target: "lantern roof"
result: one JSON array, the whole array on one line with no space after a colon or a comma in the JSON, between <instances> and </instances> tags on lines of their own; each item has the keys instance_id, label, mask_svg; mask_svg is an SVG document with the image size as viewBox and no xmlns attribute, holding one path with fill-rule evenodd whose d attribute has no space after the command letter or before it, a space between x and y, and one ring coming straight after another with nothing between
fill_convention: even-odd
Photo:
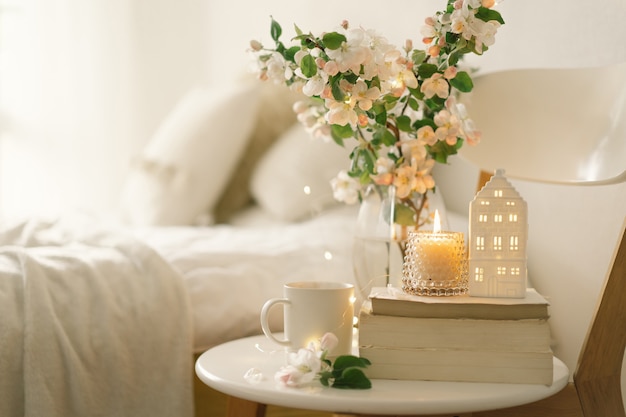
<instances>
[{"instance_id":1,"label":"lantern roof","mask_svg":"<svg viewBox=\"0 0 626 417\"><path fill-rule=\"evenodd\" d=\"M497 169L491 178L477 194L475 198L493 198L522 199L518 192L508 180L505 176L505 169Z\"/></svg>"}]
</instances>

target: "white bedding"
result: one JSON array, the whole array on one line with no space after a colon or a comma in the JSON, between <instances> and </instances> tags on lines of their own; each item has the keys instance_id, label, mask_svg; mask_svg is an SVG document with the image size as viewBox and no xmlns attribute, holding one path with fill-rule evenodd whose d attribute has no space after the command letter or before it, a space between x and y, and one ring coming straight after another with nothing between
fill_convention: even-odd
<instances>
[{"instance_id":1,"label":"white bedding","mask_svg":"<svg viewBox=\"0 0 626 417\"><path fill-rule=\"evenodd\" d=\"M66 417L94 415L104 416L189 417L193 416L193 397L189 373L192 368L190 307L181 276L152 249L126 234L107 229L96 230L92 222L58 222L28 221L0 231L0 415L4 417Z\"/></svg>"},{"instance_id":2,"label":"white bedding","mask_svg":"<svg viewBox=\"0 0 626 417\"><path fill-rule=\"evenodd\" d=\"M150 245L182 274L191 300L193 315L194 349L197 353L225 341L260 333L259 313L264 302L269 298L282 296L282 285L287 282L302 280L322 280L354 283L352 259L353 238L358 206L339 205L325 210L312 218L296 223L276 221L260 208L254 207L238 214L230 224L210 227L148 228L133 230L136 236ZM467 232L466 216L447 211L448 224L451 230ZM282 316L272 313L272 328L282 329Z\"/></svg>"},{"instance_id":3,"label":"white bedding","mask_svg":"<svg viewBox=\"0 0 626 417\"><path fill-rule=\"evenodd\" d=\"M354 224L358 208L354 206L336 206L311 219L297 223L285 223L272 220L257 208L243 212L234 219L232 224L201 228L180 227L135 229L133 234L150 245L182 274L191 299L194 328L194 350L200 351L225 341L261 332L258 316L261 308L266 299L282 296L282 283L299 280L325 280L341 282L353 282L351 254ZM282 319L279 314L272 314L274 328L282 329Z\"/></svg>"}]
</instances>

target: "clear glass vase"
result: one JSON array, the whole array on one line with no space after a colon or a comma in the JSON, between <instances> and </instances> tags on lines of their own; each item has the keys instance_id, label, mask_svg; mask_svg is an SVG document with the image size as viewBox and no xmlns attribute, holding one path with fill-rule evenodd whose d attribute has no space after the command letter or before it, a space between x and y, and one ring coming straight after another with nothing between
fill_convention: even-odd
<instances>
[{"instance_id":1,"label":"clear glass vase","mask_svg":"<svg viewBox=\"0 0 626 417\"><path fill-rule=\"evenodd\" d=\"M395 186L379 186L371 185L365 190L362 202L358 214L353 247L353 263L356 285L358 290L357 295L361 302L368 297L373 287L402 287L402 273L404 257L406 252L409 232L416 230L432 230L432 226L435 210L439 210L442 226L447 224L445 217L445 210L441 198L434 198L432 192L426 195L415 193L408 198L400 199L396 197Z\"/></svg>"}]
</instances>

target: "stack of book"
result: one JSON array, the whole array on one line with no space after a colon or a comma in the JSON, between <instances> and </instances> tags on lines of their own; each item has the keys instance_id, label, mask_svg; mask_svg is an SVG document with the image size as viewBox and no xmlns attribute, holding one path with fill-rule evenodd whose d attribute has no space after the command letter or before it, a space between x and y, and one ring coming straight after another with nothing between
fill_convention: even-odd
<instances>
[{"instance_id":1,"label":"stack of book","mask_svg":"<svg viewBox=\"0 0 626 417\"><path fill-rule=\"evenodd\" d=\"M551 385L553 378L553 360L547 300L533 289L528 289L525 298L488 298L464 296L450 297L427 297L404 294L399 289L373 288L368 301L364 303L359 315L359 355L372 361L367 373L370 378L387 379L519 383Z\"/></svg>"}]
</instances>

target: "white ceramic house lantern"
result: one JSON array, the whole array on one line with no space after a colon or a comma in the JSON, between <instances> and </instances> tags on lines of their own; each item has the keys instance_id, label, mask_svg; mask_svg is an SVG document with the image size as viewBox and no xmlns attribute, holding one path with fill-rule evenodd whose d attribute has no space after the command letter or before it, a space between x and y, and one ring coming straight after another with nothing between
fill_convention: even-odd
<instances>
[{"instance_id":1,"label":"white ceramic house lantern","mask_svg":"<svg viewBox=\"0 0 626 417\"><path fill-rule=\"evenodd\" d=\"M504 170L499 169L478 193L470 204L469 213L469 296L488 297L524 298L526 293L527 269L527 260L526 249L528 228L527 213L527 204L504 176Z\"/></svg>"}]
</instances>

